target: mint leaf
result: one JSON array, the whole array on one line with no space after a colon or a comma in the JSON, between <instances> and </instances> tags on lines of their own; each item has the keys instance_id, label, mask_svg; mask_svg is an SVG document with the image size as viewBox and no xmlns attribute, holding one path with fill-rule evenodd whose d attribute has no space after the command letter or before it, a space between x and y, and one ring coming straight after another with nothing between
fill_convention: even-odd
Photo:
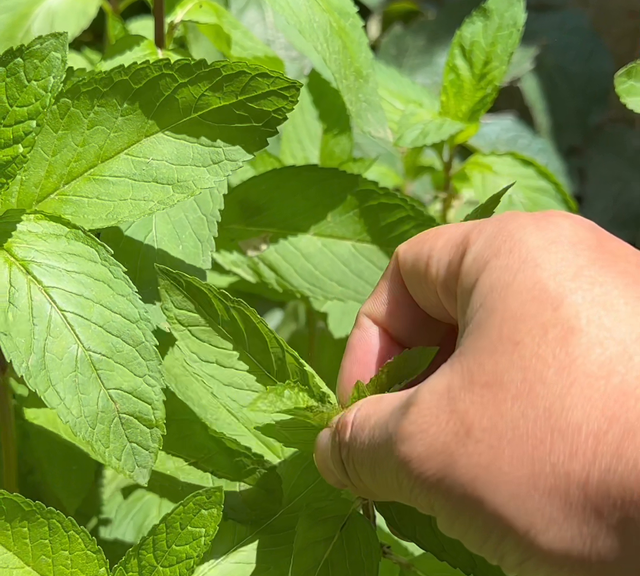
<instances>
[{"instance_id":1,"label":"mint leaf","mask_svg":"<svg viewBox=\"0 0 640 576\"><path fill-rule=\"evenodd\" d=\"M277 54L260 40L227 9L211 0L202 0L198 2L191 0L181 0L168 17L169 26L174 28L181 22L189 22L197 24L200 32L211 41L218 51L231 61L240 60L258 64L270 69L284 72L284 64Z\"/></svg>"},{"instance_id":2,"label":"mint leaf","mask_svg":"<svg viewBox=\"0 0 640 576\"><path fill-rule=\"evenodd\" d=\"M65 34L52 34L36 39L28 45L9 50L0 56L0 83L4 87L0 94L0 190L4 188L17 174L26 161L28 154L34 145L36 137L42 126L45 114L62 85L66 69L67 51L67 39Z\"/></svg>"},{"instance_id":3,"label":"mint leaf","mask_svg":"<svg viewBox=\"0 0 640 576\"><path fill-rule=\"evenodd\" d=\"M54 32L67 32L71 41L89 26L97 14L101 4L101 0L22 0L15 2L3 2L0 6L0 52L10 47L30 42L34 38Z\"/></svg>"},{"instance_id":4,"label":"mint leaf","mask_svg":"<svg viewBox=\"0 0 640 576\"><path fill-rule=\"evenodd\" d=\"M63 216L86 228L100 228L128 222L167 208L213 187L225 179L255 152L265 147L295 103L299 89L297 83L275 73L243 63L215 63L161 60L74 78L50 111L43 129L20 178L15 180L3 199L3 206L42 210Z\"/></svg>"},{"instance_id":5,"label":"mint leaf","mask_svg":"<svg viewBox=\"0 0 640 576\"><path fill-rule=\"evenodd\" d=\"M252 283L260 280L276 290L311 299L315 302L339 301L361 304L366 300L388 264L390 256L398 245L420 232L437 225L421 203L400 194L382 189L358 176L332 169L306 166L273 170L249 180L235 188L226 198L226 207L220 227L219 248L244 249L251 257L247 257L238 252L217 252L213 260Z\"/></svg>"},{"instance_id":6,"label":"mint leaf","mask_svg":"<svg viewBox=\"0 0 640 576\"><path fill-rule=\"evenodd\" d=\"M550 140L539 135L527 125L516 117L508 114L488 114L482 120L480 130L465 144L472 149L487 154L509 154L531 163L548 175L550 179L555 179L570 204L576 203L570 194L572 186L564 160Z\"/></svg>"},{"instance_id":7,"label":"mint leaf","mask_svg":"<svg viewBox=\"0 0 640 576\"><path fill-rule=\"evenodd\" d=\"M0 218L0 276L4 288L0 293L0 344L4 353L30 388L38 394L82 440L89 444L98 459L140 483L147 481L158 451L164 426L163 381L159 357L145 310L123 270L99 241L83 232L38 214L24 215L11 210Z\"/></svg>"},{"instance_id":8,"label":"mint leaf","mask_svg":"<svg viewBox=\"0 0 640 576\"><path fill-rule=\"evenodd\" d=\"M401 118L398 125L398 136L396 140L396 145L409 148L416 148L426 146L432 146L446 141L455 136L467 128L467 124L448 118L439 116L424 110L412 108L408 110Z\"/></svg>"},{"instance_id":9,"label":"mint leaf","mask_svg":"<svg viewBox=\"0 0 640 576\"><path fill-rule=\"evenodd\" d=\"M195 274L204 275L204 270L210 269L212 265L211 255L215 248L215 240L221 210L223 206L223 196L228 188L226 182L220 182L217 187L205 191L168 209L127 224L104 230L100 237L114 252L114 257L127 269L127 273L138 289L144 301L149 302L159 301L155 264L161 264Z\"/></svg>"},{"instance_id":10,"label":"mint leaf","mask_svg":"<svg viewBox=\"0 0 640 576\"><path fill-rule=\"evenodd\" d=\"M622 102L631 110L640 114L640 60L628 65L617 73L615 79L615 85L616 91Z\"/></svg>"},{"instance_id":11,"label":"mint leaf","mask_svg":"<svg viewBox=\"0 0 640 576\"><path fill-rule=\"evenodd\" d=\"M288 26L282 28L291 43L312 61L314 68L335 85L340 92L355 124L364 132L376 137L388 140L390 136L385 116L378 97L373 71L373 58L363 26L355 6L351 0L266 0L269 5L284 18Z\"/></svg>"},{"instance_id":12,"label":"mint leaf","mask_svg":"<svg viewBox=\"0 0 640 576\"><path fill-rule=\"evenodd\" d=\"M497 209L505 195L515 184L514 183L507 186L495 194L491 196L484 202L469 213L464 219L465 222L489 218L494 215Z\"/></svg>"},{"instance_id":13,"label":"mint leaf","mask_svg":"<svg viewBox=\"0 0 640 576\"><path fill-rule=\"evenodd\" d=\"M188 497L162 519L139 544L131 549L114 569L113 576L190 576L209 547L218 529L222 516L224 493L220 488L210 488L195 493Z\"/></svg>"},{"instance_id":14,"label":"mint leaf","mask_svg":"<svg viewBox=\"0 0 640 576\"><path fill-rule=\"evenodd\" d=\"M109 568L103 553L94 540L84 528L79 527L75 521L52 509L31 501L17 494L11 494L0 490L0 565L5 573L14 576L108 576Z\"/></svg>"},{"instance_id":15,"label":"mint leaf","mask_svg":"<svg viewBox=\"0 0 640 576\"><path fill-rule=\"evenodd\" d=\"M370 522L352 508L347 501L334 503L318 502L306 506L303 510L297 525L290 571L290 576L306 576L312 574L319 576L331 576L337 574L357 574L361 576L377 576L381 559L381 549L375 530Z\"/></svg>"},{"instance_id":16,"label":"mint leaf","mask_svg":"<svg viewBox=\"0 0 640 576\"><path fill-rule=\"evenodd\" d=\"M281 139L279 157L283 164L289 166L299 166L313 164L320 164L321 145L323 137L323 128L307 82L301 91L299 103L291 114L281 130Z\"/></svg>"},{"instance_id":17,"label":"mint leaf","mask_svg":"<svg viewBox=\"0 0 640 576\"><path fill-rule=\"evenodd\" d=\"M525 0L487 0L469 16L455 34L445 69L441 100L441 115L463 122L477 122L492 106L497 96L514 54L521 40L526 19Z\"/></svg>"},{"instance_id":18,"label":"mint leaf","mask_svg":"<svg viewBox=\"0 0 640 576\"><path fill-rule=\"evenodd\" d=\"M533 164L512 155L490 155L476 154L470 157L453 179L455 187L463 197L474 201L473 206L486 201L494 193L515 182L508 195L506 195L495 212L500 213L512 210L530 212L546 210L567 210L571 207L557 181L546 172L539 169ZM467 213L471 210L466 203L463 207Z\"/></svg>"},{"instance_id":19,"label":"mint leaf","mask_svg":"<svg viewBox=\"0 0 640 576\"><path fill-rule=\"evenodd\" d=\"M311 396L321 401L330 400L331 394L317 376L281 338L274 333L256 312L243 302L212 286L182 273L158 266L163 309L178 343L165 358L165 368L169 385L174 391L209 427L230 437L272 461L280 460L284 455L280 446L254 429L257 425L271 421L273 415L261 415L249 409L252 401L268 387L291 381L297 382L307 390Z\"/></svg>"},{"instance_id":20,"label":"mint leaf","mask_svg":"<svg viewBox=\"0 0 640 576\"><path fill-rule=\"evenodd\" d=\"M351 405L364 398L375 395L386 393L403 388L423 373L429 366L433 360L438 350L437 348L424 348L420 347L406 350L385 364L376 375L366 384L359 380L353 391L350 401Z\"/></svg>"},{"instance_id":21,"label":"mint leaf","mask_svg":"<svg viewBox=\"0 0 640 576\"><path fill-rule=\"evenodd\" d=\"M414 543L440 560L459 570L467 576L505 576L501 569L491 564L481 557L468 551L462 543L445 535L439 530L435 518L422 514L413 508L402 504L395 503L377 502L375 506L385 519L388 526L392 528L395 533Z\"/></svg>"}]
</instances>

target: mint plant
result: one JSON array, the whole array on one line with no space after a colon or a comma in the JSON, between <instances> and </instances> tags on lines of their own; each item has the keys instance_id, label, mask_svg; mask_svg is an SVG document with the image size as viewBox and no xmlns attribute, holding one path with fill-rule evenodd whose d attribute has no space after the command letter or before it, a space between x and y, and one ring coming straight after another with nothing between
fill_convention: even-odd
<instances>
[{"instance_id":1,"label":"mint plant","mask_svg":"<svg viewBox=\"0 0 640 576\"><path fill-rule=\"evenodd\" d=\"M524 0L487 0L466 18L452 39L437 94L376 57L352 0L270 0L266 2L197 0L84 2L0 3L0 119L0 438L3 489L0 493L0 565L15 575L272 576L451 574L502 576L502 571L441 532L435 520L399 504L367 502L325 484L311 457L317 434L343 411L333 391L339 361L357 313L399 246L415 235L448 222L486 218L504 210L576 209L569 180L554 147L521 123L490 113L506 80L521 75L526 14ZM395 392L423 377L438 350L417 348L398 355L368 383L357 382L351 404L367 396ZM634 106L634 71L618 76L620 93Z\"/></svg>"}]
</instances>

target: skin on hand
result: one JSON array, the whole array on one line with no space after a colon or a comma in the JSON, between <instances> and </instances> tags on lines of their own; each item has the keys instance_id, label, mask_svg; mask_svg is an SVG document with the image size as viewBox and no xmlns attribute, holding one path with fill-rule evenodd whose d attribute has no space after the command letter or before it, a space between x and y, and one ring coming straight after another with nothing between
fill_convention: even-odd
<instances>
[{"instance_id":1,"label":"skin on hand","mask_svg":"<svg viewBox=\"0 0 640 576\"><path fill-rule=\"evenodd\" d=\"M346 349L338 383L339 398L345 405L356 380L368 381L386 361L405 348L440 345L439 366L425 381L412 389L360 401L317 438L316 463L328 482L375 501L401 501L437 518L440 529L511 574L521 576L640 575L640 277L640 253L583 218L562 213L550 212L535 214L510 213L484 221L447 225L421 234L400 246L376 289L361 310Z\"/></svg>"}]
</instances>

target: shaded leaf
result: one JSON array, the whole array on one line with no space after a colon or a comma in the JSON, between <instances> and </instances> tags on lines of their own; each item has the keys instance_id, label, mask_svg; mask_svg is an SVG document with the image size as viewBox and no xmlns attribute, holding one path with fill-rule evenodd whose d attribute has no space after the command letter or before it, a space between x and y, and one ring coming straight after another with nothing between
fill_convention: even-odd
<instances>
[{"instance_id":1,"label":"shaded leaf","mask_svg":"<svg viewBox=\"0 0 640 576\"><path fill-rule=\"evenodd\" d=\"M494 215L497 209L505 195L515 184L510 184L495 194L491 196L484 202L469 213L464 219L465 222L479 220L489 218Z\"/></svg>"}]
</instances>

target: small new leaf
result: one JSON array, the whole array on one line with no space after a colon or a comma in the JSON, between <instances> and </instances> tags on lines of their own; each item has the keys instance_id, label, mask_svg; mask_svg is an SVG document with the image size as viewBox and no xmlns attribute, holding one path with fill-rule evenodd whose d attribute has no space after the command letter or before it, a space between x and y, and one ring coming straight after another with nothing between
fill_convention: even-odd
<instances>
[{"instance_id":1,"label":"small new leaf","mask_svg":"<svg viewBox=\"0 0 640 576\"><path fill-rule=\"evenodd\" d=\"M109 568L105 556L92 537L72 519L57 511L16 494L11 494L0 490L0 571L8 576L108 576Z\"/></svg>"},{"instance_id":2,"label":"small new leaf","mask_svg":"<svg viewBox=\"0 0 640 576\"><path fill-rule=\"evenodd\" d=\"M221 488L210 488L193 493L166 515L137 545L130 549L113 571L113 576L191 576L216 535L222 516L224 493Z\"/></svg>"},{"instance_id":3,"label":"small new leaf","mask_svg":"<svg viewBox=\"0 0 640 576\"><path fill-rule=\"evenodd\" d=\"M497 208L505 195L515 184L515 183L510 184L489 198L477 207L464 218L464 222L486 219L494 215Z\"/></svg>"},{"instance_id":4,"label":"small new leaf","mask_svg":"<svg viewBox=\"0 0 640 576\"><path fill-rule=\"evenodd\" d=\"M353 391L350 401L350 406L364 398L371 396L400 390L419 376L427 369L433 360L438 350L437 348L428 348L420 347L406 350L385 364L376 375L366 384L359 380Z\"/></svg>"}]
</instances>

